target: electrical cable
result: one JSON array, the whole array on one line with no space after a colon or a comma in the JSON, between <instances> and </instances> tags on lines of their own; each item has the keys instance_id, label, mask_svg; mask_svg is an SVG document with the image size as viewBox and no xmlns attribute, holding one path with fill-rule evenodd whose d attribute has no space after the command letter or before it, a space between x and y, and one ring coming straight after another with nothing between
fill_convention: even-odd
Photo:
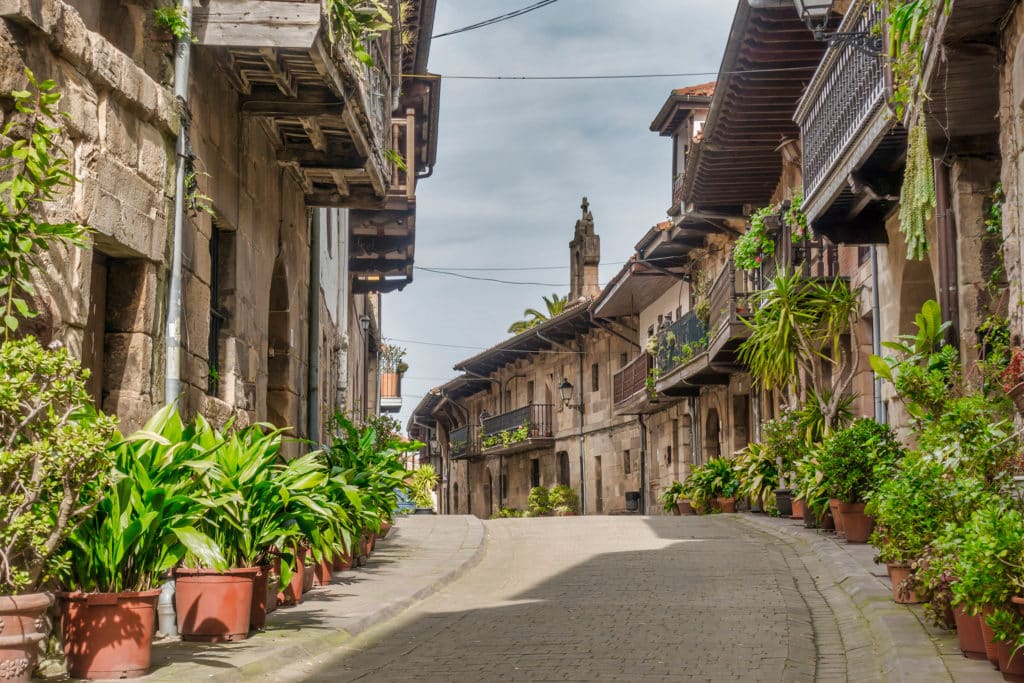
<instances>
[{"instance_id":1,"label":"electrical cable","mask_svg":"<svg viewBox=\"0 0 1024 683\"><path fill-rule=\"evenodd\" d=\"M416 340L401 339L385 337L385 341L417 345L465 350L478 351L499 350L495 348L500 344L489 347L481 347L457 345L434 342L428 342ZM574 356L578 356L578 352L574 351L542 350L531 350L515 349L514 353L553 354L562 354Z\"/></svg>"},{"instance_id":2,"label":"electrical cable","mask_svg":"<svg viewBox=\"0 0 1024 683\"><path fill-rule=\"evenodd\" d=\"M549 5L553 4L559 0L541 0L531 5L465 26L442 33L431 36L431 40L443 37L449 36L474 30L513 19Z\"/></svg>"},{"instance_id":3,"label":"electrical cable","mask_svg":"<svg viewBox=\"0 0 1024 683\"><path fill-rule=\"evenodd\" d=\"M761 74L778 73L804 71L814 71L818 66L785 67L707 72L630 74L527 75L517 76L491 75L450 75L428 74L403 74L403 78L442 80L505 80L538 81L587 80L655 79L660 78L714 77L728 75Z\"/></svg>"}]
</instances>

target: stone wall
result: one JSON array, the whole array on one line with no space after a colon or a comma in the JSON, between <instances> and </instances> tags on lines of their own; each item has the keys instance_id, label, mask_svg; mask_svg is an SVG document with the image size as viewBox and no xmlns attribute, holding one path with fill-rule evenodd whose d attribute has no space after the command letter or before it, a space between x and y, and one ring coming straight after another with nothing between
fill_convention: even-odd
<instances>
[{"instance_id":1,"label":"stone wall","mask_svg":"<svg viewBox=\"0 0 1024 683\"><path fill-rule=\"evenodd\" d=\"M1002 151L1001 179L1006 199L1003 215L1004 254L1008 284L1007 290L1012 338L1019 345L1024 337L1024 255L1022 251L1022 232L1024 228L1024 155L1020 154L1024 146L1024 6L1017 5L1003 33L1004 56L1000 75L1000 147Z\"/></svg>"}]
</instances>

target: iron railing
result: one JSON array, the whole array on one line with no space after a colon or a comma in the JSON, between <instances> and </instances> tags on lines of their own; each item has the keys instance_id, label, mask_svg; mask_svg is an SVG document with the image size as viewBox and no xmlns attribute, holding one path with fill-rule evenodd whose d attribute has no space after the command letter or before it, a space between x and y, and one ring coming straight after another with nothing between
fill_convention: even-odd
<instances>
[{"instance_id":1,"label":"iron railing","mask_svg":"<svg viewBox=\"0 0 1024 683\"><path fill-rule=\"evenodd\" d=\"M369 92L367 93L368 107L367 113L379 144L388 144L391 136L384 134L392 129L390 125L393 100L390 49L390 33L366 41L365 46L373 61L372 65L364 65L364 71Z\"/></svg>"},{"instance_id":2,"label":"iron railing","mask_svg":"<svg viewBox=\"0 0 1024 683\"><path fill-rule=\"evenodd\" d=\"M673 179L672 202L673 206L681 206L683 197L684 179L681 173Z\"/></svg>"},{"instance_id":3,"label":"iron railing","mask_svg":"<svg viewBox=\"0 0 1024 683\"><path fill-rule=\"evenodd\" d=\"M646 353L642 353L613 376L613 403L621 404L636 394L647 389L647 380L653 365L651 356Z\"/></svg>"},{"instance_id":4,"label":"iron railing","mask_svg":"<svg viewBox=\"0 0 1024 683\"><path fill-rule=\"evenodd\" d=\"M801 130L803 157L803 176L805 205L809 204L873 116L885 104L887 88L884 63L881 57L849 46L840 46L829 50L814 76L794 117ZM857 0L846 14L839 31L868 33L881 30L884 15L875 0Z\"/></svg>"},{"instance_id":5,"label":"iron railing","mask_svg":"<svg viewBox=\"0 0 1024 683\"><path fill-rule=\"evenodd\" d=\"M505 432L516 432L522 428L526 428L526 438L549 437L553 435L553 406L549 404L532 404L505 413L484 419L482 427L482 443L486 443L488 439L501 435Z\"/></svg>"},{"instance_id":6,"label":"iron railing","mask_svg":"<svg viewBox=\"0 0 1024 683\"><path fill-rule=\"evenodd\" d=\"M449 435L449 453L450 457L455 458L470 455L475 455L479 454L481 449L480 430L478 425L467 425L451 431Z\"/></svg>"},{"instance_id":7,"label":"iron railing","mask_svg":"<svg viewBox=\"0 0 1024 683\"><path fill-rule=\"evenodd\" d=\"M706 325L695 311L690 311L677 320L664 326L658 333L658 342L657 367L663 374L687 361L706 347L708 331Z\"/></svg>"}]
</instances>

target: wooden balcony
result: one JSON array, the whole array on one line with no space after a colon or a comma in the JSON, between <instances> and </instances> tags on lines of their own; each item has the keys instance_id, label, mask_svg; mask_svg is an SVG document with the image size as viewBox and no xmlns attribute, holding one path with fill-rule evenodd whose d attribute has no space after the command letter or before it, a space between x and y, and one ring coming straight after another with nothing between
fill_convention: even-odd
<instances>
[{"instance_id":1,"label":"wooden balcony","mask_svg":"<svg viewBox=\"0 0 1024 683\"><path fill-rule=\"evenodd\" d=\"M884 217L898 191L899 154L905 148L906 136L887 106L892 91L891 75L883 57L847 46L838 46L827 51L793 116L800 128L803 154L804 211L816 230L838 242L884 241ZM856 0L847 12L838 30L842 32L869 32L883 30L885 13L874 0Z\"/></svg>"},{"instance_id":2,"label":"wooden balcony","mask_svg":"<svg viewBox=\"0 0 1024 683\"><path fill-rule=\"evenodd\" d=\"M485 455L506 455L533 450L553 447L553 404L532 404L492 417L483 419L481 443Z\"/></svg>"},{"instance_id":3,"label":"wooden balcony","mask_svg":"<svg viewBox=\"0 0 1024 683\"><path fill-rule=\"evenodd\" d=\"M472 457L477 456L481 454L480 426L476 425L467 425L452 431L449 435L449 454L452 459Z\"/></svg>"},{"instance_id":4,"label":"wooden balcony","mask_svg":"<svg viewBox=\"0 0 1024 683\"><path fill-rule=\"evenodd\" d=\"M257 118L277 145L277 163L290 169L303 189L308 205L377 209L385 205L394 172L384 153L391 143L391 115L398 85L393 80L391 34L384 34L366 46L374 61L373 68L358 61L344 36L332 42L327 29L330 18L326 0L209 0L194 9L194 30L198 48L212 52L232 86L240 93L240 108L244 115Z\"/></svg>"},{"instance_id":5,"label":"wooden balcony","mask_svg":"<svg viewBox=\"0 0 1024 683\"><path fill-rule=\"evenodd\" d=\"M682 204L684 193L684 176L680 173L673 179L672 196L672 204L668 213L671 215L678 215L682 208Z\"/></svg>"},{"instance_id":6,"label":"wooden balcony","mask_svg":"<svg viewBox=\"0 0 1024 683\"><path fill-rule=\"evenodd\" d=\"M665 408L668 403L653 391L653 376L654 360L648 353L642 353L613 376L613 400L615 414L623 415L648 414Z\"/></svg>"}]
</instances>

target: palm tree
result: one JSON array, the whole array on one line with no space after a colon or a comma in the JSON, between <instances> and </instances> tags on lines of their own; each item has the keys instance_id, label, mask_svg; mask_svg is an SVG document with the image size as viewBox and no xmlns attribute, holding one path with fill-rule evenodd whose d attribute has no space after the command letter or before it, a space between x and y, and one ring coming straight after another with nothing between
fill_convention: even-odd
<instances>
[{"instance_id":1,"label":"palm tree","mask_svg":"<svg viewBox=\"0 0 1024 683\"><path fill-rule=\"evenodd\" d=\"M524 312L525 319L515 322L508 328L508 332L514 334L519 334L533 328L542 323L561 314L566 309L568 302L568 295L564 296L560 296L554 292L550 298L546 296L542 297L547 310L546 314L534 308L528 308Z\"/></svg>"}]
</instances>

